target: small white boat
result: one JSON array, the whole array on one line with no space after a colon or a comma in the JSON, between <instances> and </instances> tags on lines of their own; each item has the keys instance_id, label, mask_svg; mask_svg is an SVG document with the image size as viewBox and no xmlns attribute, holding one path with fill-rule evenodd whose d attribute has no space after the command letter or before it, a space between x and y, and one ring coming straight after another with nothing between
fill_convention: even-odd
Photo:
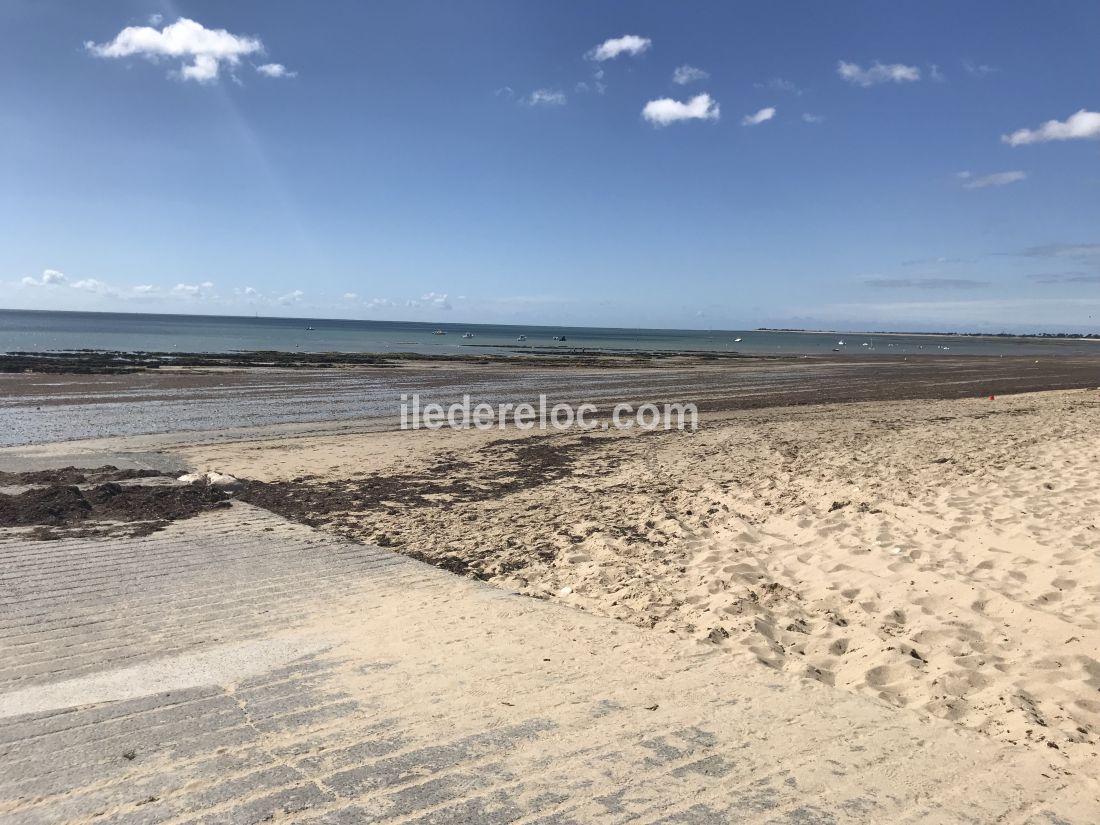
<instances>
[{"instance_id":1,"label":"small white boat","mask_svg":"<svg viewBox=\"0 0 1100 825\"><path fill-rule=\"evenodd\" d=\"M467 332L462 335L463 340L464 339L471 339L475 336L470 332Z\"/></svg>"},{"instance_id":2,"label":"small white boat","mask_svg":"<svg viewBox=\"0 0 1100 825\"><path fill-rule=\"evenodd\" d=\"M433 331L432 335L445 335L447 334L444 330L440 329Z\"/></svg>"},{"instance_id":3,"label":"small white boat","mask_svg":"<svg viewBox=\"0 0 1100 825\"><path fill-rule=\"evenodd\" d=\"M837 342L839 346L844 346L845 344L846 343L842 340L840 340Z\"/></svg>"},{"instance_id":4,"label":"small white boat","mask_svg":"<svg viewBox=\"0 0 1100 825\"><path fill-rule=\"evenodd\" d=\"M308 326L304 329L307 331L314 331L315 328L311 326Z\"/></svg>"},{"instance_id":5,"label":"small white boat","mask_svg":"<svg viewBox=\"0 0 1100 825\"><path fill-rule=\"evenodd\" d=\"M519 335L516 340L519 341L527 341L527 336L523 335Z\"/></svg>"},{"instance_id":6,"label":"small white boat","mask_svg":"<svg viewBox=\"0 0 1100 825\"><path fill-rule=\"evenodd\" d=\"M735 343L739 343L742 342L743 339L740 337L736 338L734 340Z\"/></svg>"}]
</instances>

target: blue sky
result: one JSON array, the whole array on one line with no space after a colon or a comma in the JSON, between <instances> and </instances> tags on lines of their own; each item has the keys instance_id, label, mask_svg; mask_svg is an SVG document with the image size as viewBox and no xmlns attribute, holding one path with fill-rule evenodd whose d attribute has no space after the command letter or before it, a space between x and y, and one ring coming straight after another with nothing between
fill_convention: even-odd
<instances>
[{"instance_id":1,"label":"blue sky","mask_svg":"<svg viewBox=\"0 0 1100 825\"><path fill-rule=\"evenodd\" d=\"M1092 2L699 2L108 2L6 0L0 7L6 47L0 55L0 307L599 325L740 328L759 325L894 329L1096 329L1100 322L1100 4Z\"/></svg>"}]
</instances>

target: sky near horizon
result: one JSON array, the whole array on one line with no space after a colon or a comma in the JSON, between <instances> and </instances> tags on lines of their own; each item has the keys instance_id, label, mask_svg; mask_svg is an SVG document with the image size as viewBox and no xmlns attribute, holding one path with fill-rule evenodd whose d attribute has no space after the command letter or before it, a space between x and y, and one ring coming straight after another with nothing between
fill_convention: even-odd
<instances>
[{"instance_id":1,"label":"sky near horizon","mask_svg":"<svg viewBox=\"0 0 1100 825\"><path fill-rule=\"evenodd\" d=\"M0 307L468 322L734 329L767 326L897 329L1097 331L1100 322L1100 2L970 2L421 2L221 2L6 0L0 6L6 46L0 57Z\"/></svg>"}]
</instances>

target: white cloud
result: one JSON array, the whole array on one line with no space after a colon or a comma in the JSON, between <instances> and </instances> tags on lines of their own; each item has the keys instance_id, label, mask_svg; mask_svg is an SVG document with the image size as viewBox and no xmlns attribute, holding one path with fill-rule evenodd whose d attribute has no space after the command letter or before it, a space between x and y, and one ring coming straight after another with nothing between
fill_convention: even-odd
<instances>
[{"instance_id":1,"label":"white cloud","mask_svg":"<svg viewBox=\"0 0 1100 825\"><path fill-rule=\"evenodd\" d=\"M567 100L566 96L562 91L543 88L536 90L529 95L524 101L528 106L557 106L566 104Z\"/></svg>"},{"instance_id":2,"label":"white cloud","mask_svg":"<svg viewBox=\"0 0 1100 825\"><path fill-rule=\"evenodd\" d=\"M135 285L132 289L133 292L139 295L148 295L157 291L157 287L153 285Z\"/></svg>"},{"instance_id":3,"label":"white cloud","mask_svg":"<svg viewBox=\"0 0 1100 825\"><path fill-rule=\"evenodd\" d=\"M600 62L612 59L622 54L636 56L648 50L653 42L649 39L635 35L625 35L621 37L609 39L591 50L585 55L588 59Z\"/></svg>"},{"instance_id":4,"label":"white cloud","mask_svg":"<svg viewBox=\"0 0 1100 825\"><path fill-rule=\"evenodd\" d=\"M420 303L437 309L446 310L453 309L448 300L448 295L434 292L429 292L421 296Z\"/></svg>"},{"instance_id":5,"label":"white cloud","mask_svg":"<svg viewBox=\"0 0 1100 825\"><path fill-rule=\"evenodd\" d=\"M294 290L289 293L282 295L277 299L280 304L287 305L298 304L304 296L304 292L300 290Z\"/></svg>"},{"instance_id":6,"label":"white cloud","mask_svg":"<svg viewBox=\"0 0 1100 825\"><path fill-rule=\"evenodd\" d=\"M1024 180L1028 176L1024 171L1013 170L989 174L979 177L975 177L969 172L961 172L956 175L959 179L965 181L962 186L967 189L979 189L994 186L1001 186Z\"/></svg>"},{"instance_id":7,"label":"white cloud","mask_svg":"<svg viewBox=\"0 0 1100 825\"><path fill-rule=\"evenodd\" d=\"M946 77L940 69L940 67L936 64L929 64L929 78L935 82L946 82Z\"/></svg>"},{"instance_id":8,"label":"white cloud","mask_svg":"<svg viewBox=\"0 0 1100 825\"><path fill-rule=\"evenodd\" d=\"M110 42L99 44L87 40L85 47L95 56L105 58L121 58L137 56L154 61L164 58L177 58L183 61L178 74L181 79L208 82L216 81L222 63L237 66L243 56L264 53L264 46L259 38L231 34L224 29L208 29L198 22L185 18L181 18L160 30L151 26L133 26L125 28Z\"/></svg>"},{"instance_id":9,"label":"white cloud","mask_svg":"<svg viewBox=\"0 0 1100 825\"><path fill-rule=\"evenodd\" d=\"M901 83L919 81L921 76L919 68L902 64L883 64L877 61L871 66L865 69L857 64L839 61L837 67L838 74L843 79L858 86L867 87L889 82Z\"/></svg>"},{"instance_id":10,"label":"white cloud","mask_svg":"<svg viewBox=\"0 0 1100 825\"><path fill-rule=\"evenodd\" d=\"M656 126L665 126L675 122L689 120L708 120L717 121L720 116L720 108L718 103L711 98L709 94L703 93L692 98L686 102L682 102L667 98L650 101L645 105L642 114L645 119Z\"/></svg>"},{"instance_id":11,"label":"white cloud","mask_svg":"<svg viewBox=\"0 0 1100 825\"><path fill-rule=\"evenodd\" d=\"M997 68L984 64L976 64L969 60L963 60L962 64L966 73L976 76L982 76L996 72Z\"/></svg>"},{"instance_id":12,"label":"white cloud","mask_svg":"<svg viewBox=\"0 0 1100 825\"><path fill-rule=\"evenodd\" d=\"M1002 137L1002 141L1012 146L1061 140L1100 138L1100 112L1092 112L1081 109L1062 122L1055 120L1049 120L1034 130L1024 128Z\"/></svg>"},{"instance_id":13,"label":"white cloud","mask_svg":"<svg viewBox=\"0 0 1100 825\"><path fill-rule=\"evenodd\" d=\"M288 71L283 64L275 63L269 63L256 66L256 71L270 78L292 78L297 77L297 71Z\"/></svg>"},{"instance_id":14,"label":"white cloud","mask_svg":"<svg viewBox=\"0 0 1100 825\"><path fill-rule=\"evenodd\" d=\"M191 284L179 283L171 289L171 293L176 296L192 298L199 298L206 297L209 292L213 287L213 282L206 281L199 284Z\"/></svg>"},{"instance_id":15,"label":"white cloud","mask_svg":"<svg viewBox=\"0 0 1100 825\"><path fill-rule=\"evenodd\" d=\"M761 109L755 113L750 115L746 115L741 121L742 125L751 126L758 125L774 118L776 111L775 107L767 107Z\"/></svg>"},{"instance_id":16,"label":"white cloud","mask_svg":"<svg viewBox=\"0 0 1100 825\"><path fill-rule=\"evenodd\" d=\"M347 292L342 295L343 300L353 301L358 299L358 294L353 292Z\"/></svg>"},{"instance_id":17,"label":"white cloud","mask_svg":"<svg viewBox=\"0 0 1100 825\"><path fill-rule=\"evenodd\" d=\"M159 26L163 20L163 15L158 13L153 14L149 15L148 20L149 24L153 26Z\"/></svg>"},{"instance_id":18,"label":"white cloud","mask_svg":"<svg viewBox=\"0 0 1100 825\"><path fill-rule=\"evenodd\" d=\"M72 284L72 288L93 293L107 295L117 295L117 291L112 287L106 283L93 278L83 279Z\"/></svg>"},{"instance_id":19,"label":"white cloud","mask_svg":"<svg viewBox=\"0 0 1100 825\"><path fill-rule=\"evenodd\" d=\"M243 291L245 296L251 297L255 297L259 296L259 292L254 288L248 285Z\"/></svg>"},{"instance_id":20,"label":"white cloud","mask_svg":"<svg viewBox=\"0 0 1100 825\"><path fill-rule=\"evenodd\" d=\"M819 124L824 122L826 118L824 116L810 113L802 113L801 118L804 122L812 124Z\"/></svg>"},{"instance_id":21,"label":"white cloud","mask_svg":"<svg viewBox=\"0 0 1100 825\"><path fill-rule=\"evenodd\" d=\"M704 80L710 77L709 73L701 69L685 64L676 68L673 73L673 82L679 85L686 85L692 82Z\"/></svg>"},{"instance_id":22,"label":"white cloud","mask_svg":"<svg viewBox=\"0 0 1100 825\"><path fill-rule=\"evenodd\" d=\"M67 279L64 274L56 270L50 269L45 269L39 279L31 277L24 277L21 282L25 286L60 286L67 284Z\"/></svg>"}]
</instances>

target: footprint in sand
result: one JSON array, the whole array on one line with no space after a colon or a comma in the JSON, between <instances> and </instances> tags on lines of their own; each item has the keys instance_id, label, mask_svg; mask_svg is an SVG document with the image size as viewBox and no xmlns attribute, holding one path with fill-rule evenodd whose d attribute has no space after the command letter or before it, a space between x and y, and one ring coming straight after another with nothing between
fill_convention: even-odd
<instances>
[{"instance_id":1,"label":"footprint in sand","mask_svg":"<svg viewBox=\"0 0 1100 825\"><path fill-rule=\"evenodd\" d=\"M842 637L834 640L828 649L830 653L835 656L842 656L848 652L850 645L850 639Z\"/></svg>"}]
</instances>

